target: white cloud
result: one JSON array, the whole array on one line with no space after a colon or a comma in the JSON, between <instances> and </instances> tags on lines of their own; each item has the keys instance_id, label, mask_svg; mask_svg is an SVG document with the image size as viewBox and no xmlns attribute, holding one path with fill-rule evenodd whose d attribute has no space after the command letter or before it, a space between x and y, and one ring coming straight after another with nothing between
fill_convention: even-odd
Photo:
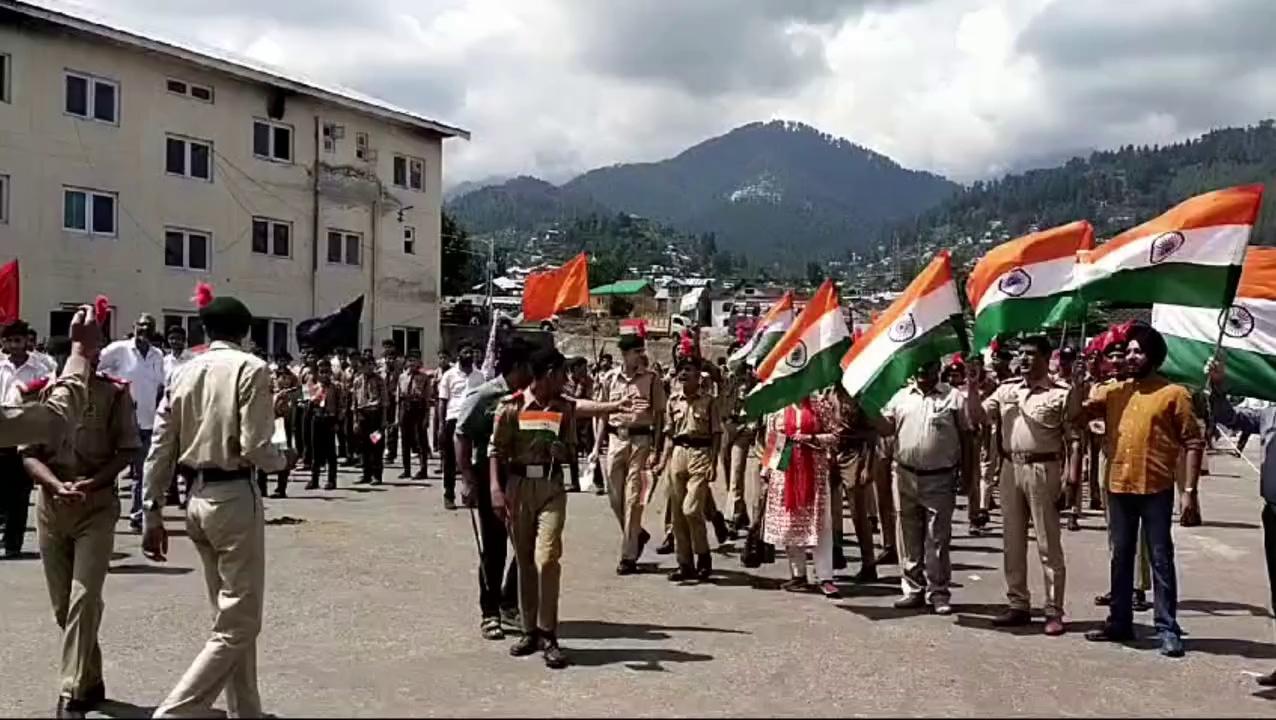
<instances>
[{"instance_id":1,"label":"white cloud","mask_svg":"<svg viewBox=\"0 0 1276 720\"><path fill-rule=\"evenodd\" d=\"M707 0L647 3L628 0L251 0L77 0L141 29L215 45L322 79L343 83L474 131L474 140L447 145L447 182L528 172L556 181L599 164L660 159L745 122L776 117L800 120L887 154L904 164L968 180L1085 148L1176 140L1220 125L1255 122L1276 106L1276 46L1265 36L1276 23L1276 3L1271 0Z\"/></svg>"}]
</instances>

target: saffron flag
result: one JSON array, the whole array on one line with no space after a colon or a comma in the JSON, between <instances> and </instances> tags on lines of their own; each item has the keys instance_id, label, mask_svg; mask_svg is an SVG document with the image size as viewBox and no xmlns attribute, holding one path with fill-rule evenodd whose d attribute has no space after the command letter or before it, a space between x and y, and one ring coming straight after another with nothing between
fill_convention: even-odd
<instances>
[{"instance_id":1,"label":"saffron flag","mask_svg":"<svg viewBox=\"0 0 1276 720\"><path fill-rule=\"evenodd\" d=\"M1204 365L1213 354L1219 337L1226 356L1227 392L1247 397L1276 401L1276 248L1252 247L1247 252L1239 285L1231 306L1225 310L1165 304L1154 305L1152 323L1165 337L1168 353L1160 372L1172 380L1197 387L1204 385Z\"/></svg>"},{"instance_id":2,"label":"saffron flag","mask_svg":"<svg viewBox=\"0 0 1276 720\"><path fill-rule=\"evenodd\" d=\"M930 264L878 318L842 360L844 388L867 410L878 414L887 403L912 377L918 368L930 362L938 361L948 354L963 350L965 345L962 324L962 308L953 276L950 253L946 250L939 253Z\"/></svg>"},{"instance_id":3,"label":"saffron flag","mask_svg":"<svg viewBox=\"0 0 1276 720\"><path fill-rule=\"evenodd\" d=\"M832 280L826 280L789 329L779 340L757 369L758 383L745 399L746 414L755 417L779 410L815 392L835 384L841 373L839 362L850 346L850 334L840 307L836 288Z\"/></svg>"},{"instance_id":4,"label":"saffron flag","mask_svg":"<svg viewBox=\"0 0 1276 720\"><path fill-rule=\"evenodd\" d=\"M1082 319L1086 307L1074 291L1073 280L1078 251L1091 250L1095 247L1093 227L1087 221L1079 221L1022 237L996 247L978 261L967 282L967 297L975 312L973 351L980 352L996 337L1025 330L1059 326Z\"/></svg>"},{"instance_id":5,"label":"saffron flag","mask_svg":"<svg viewBox=\"0 0 1276 720\"><path fill-rule=\"evenodd\" d=\"M786 291L784 295L771 307L756 328L748 341L728 358L728 367L734 370L744 363L753 368L766 357L792 325L796 317L793 291Z\"/></svg>"},{"instance_id":6,"label":"saffron flag","mask_svg":"<svg viewBox=\"0 0 1276 720\"><path fill-rule=\"evenodd\" d=\"M1224 308L1231 304L1240 275L1247 244L1262 202L1263 186L1258 184L1219 190L1190 198L1162 215L1125 232L1091 252L1082 252L1076 268L1076 283L1082 299L1135 305L1170 303L1182 306Z\"/></svg>"},{"instance_id":7,"label":"saffron flag","mask_svg":"<svg viewBox=\"0 0 1276 720\"><path fill-rule=\"evenodd\" d=\"M16 259L0 267L0 325L4 325L20 319L20 289L19 264Z\"/></svg>"},{"instance_id":8,"label":"saffron flag","mask_svg":"<svg viewBox=\"0 0 1276 720\"><path fill-rule=\"evenodd\" d=\"M529 275L526 280L523 297L523 313L525 322L533 322L547 319L564 310L588 305L589 299L588 270L588 257L586 253L581 253L561 267Z\"/></svg>"}]
</instances>

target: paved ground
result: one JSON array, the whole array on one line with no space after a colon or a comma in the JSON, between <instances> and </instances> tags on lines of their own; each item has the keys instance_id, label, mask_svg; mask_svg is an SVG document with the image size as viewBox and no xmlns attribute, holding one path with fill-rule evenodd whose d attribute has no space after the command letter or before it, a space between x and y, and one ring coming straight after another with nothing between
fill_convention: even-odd
<instances>
[{"instance_id":1,"label":"paved ground","mask_svg":"<svg viewBox=\"0 0 1276 720\"><path fill-rule=\"evenodd\" d=\"M1048 639L1036 627L1012 632L993 629L987 621L1003 599L999 535L972 539L963 523L955 531L955 616L946 618L895 612L896 568L882 584L850 587L840 602L772 590L786 571L783 562L746 574L728 548L715 559L722 572L716 586L676 587L654 572L624 579L613 575L618 534L603 497L571 495L567 528L561 634L575 666L559 673L546 670L538 658L511 659L502 644L478 638L473 540L468 513L443 511L439 484L401 483L357 492L347 474L335 493L293 491L297 497L268 503L268 517L303 521L269 526L268 604L258 660L265 708L282 716L503 715L1066 715L1273 715L1276 693L1258 693L1252 677L1276 664L1262 555L1255 473L1236 459L1216 457L1202 498L1208 526L1176 532L1188 657L1178 661L1161 658L1148 641L1132 647L1089 645L1079 634L1104 616L1089 600L1106 586L1107 553L1099 518L1090 514L1081 532L1066 534L1072 633ZM142 717L167 693L205 639L209 616L193 549L179 537L167 566L150 565L140 554L139 539L122 524L107 592L102 641L113 716ZM57 633L48 606L38 559L0 563L0 716L48 714L56 694ZM1032 587L1039 592L1040 578L1033 561ZM1150 633L1150 615L1143 613L1141 630ZM648 527L659 527L655 503Z\"/></svg>"}]
</instances>

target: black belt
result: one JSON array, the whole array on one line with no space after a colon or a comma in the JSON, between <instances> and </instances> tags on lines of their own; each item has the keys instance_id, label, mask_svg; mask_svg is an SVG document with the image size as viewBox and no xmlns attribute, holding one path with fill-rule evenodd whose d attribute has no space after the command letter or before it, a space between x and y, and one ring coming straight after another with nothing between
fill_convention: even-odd
<instances>
[{"instance_id":1,"label":"black belt","mask_svg":"<svg viewBox=\"0 0 1276 720\"><path fill-rule=\"evenodd\" d=\"M941 468L929 469L919 469L895 459L896 465L913 475L919 477L925 477L947 475L952 474L958 470L958 466L950 466Z\"/></svg>"},{"instance_id":2,"label":"black belt","mask_svg":"<svg viewBox=\"0 0 1276 720\"><path fill-rule=\"evenodd\" d=\"M628 426L624 427L608 426L608 434L615 434L628 437L649 436L654 434L654 428L651 426Z\"/></svg>"},{"instance_id":3,"label":"black belt","mask_svg":"<svg viewBox=\"0 0 1276 720\"><path fill-rule=\"evenodd\" d=\"M678 447L704 449L712 448L712 438L705 438L685 436L678 436L673 439L672 444Z\"/></svg>"},{"instance_id":4,"label":"black belt","mask_svg":"<svg viewBox=\"0 0 1276 720\"><path fill-rule=\"evenodd\" d=\"M177 471L185 477L196 477L202 479L206 482L221 482L237 480L253 480L253 472L251 468L242 468L230 471L218 468L211 468L199 469L184 465L179 465Z\"/></svg>"},{"instance_id":5,"label":"black belt","mask_svg":"<svg viewBox=\"0 0 1276 720\"><path fill-rule=\"evenodd\" d=\"M1057 452L1011 452L1006 454L1015 464L1042 464L1052 462L1061 462L1063 458L1062 454Z\"/></svg>"}]
</instances>

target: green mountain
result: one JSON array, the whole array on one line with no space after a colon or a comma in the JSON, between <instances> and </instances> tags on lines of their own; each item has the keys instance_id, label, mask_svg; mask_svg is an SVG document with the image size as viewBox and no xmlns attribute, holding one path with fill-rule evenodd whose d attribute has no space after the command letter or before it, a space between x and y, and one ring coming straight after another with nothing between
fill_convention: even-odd
<instances>
[{"instance_id":1,"label":"green mountain","mask_svg":"<svg viewBox=\"0 0 1276 720\"><path fill-rule=\"evenodd\" d=\"M904 169L886 157L799 123L777 121L747 125L699 144L670 159L651 163L625 164L592 170L558 187L530 178L520 178L501 185L483 188L454 199L447 206L461 224L477 234L509 229L532 230L588 215L631 213L671 225L689 234L715 233L718 249L765 260L798 261L836 254L850 248L867 246L882 228L917 215L953 194L958 186L936 175Z\"/></svg>"}]
</instances>

